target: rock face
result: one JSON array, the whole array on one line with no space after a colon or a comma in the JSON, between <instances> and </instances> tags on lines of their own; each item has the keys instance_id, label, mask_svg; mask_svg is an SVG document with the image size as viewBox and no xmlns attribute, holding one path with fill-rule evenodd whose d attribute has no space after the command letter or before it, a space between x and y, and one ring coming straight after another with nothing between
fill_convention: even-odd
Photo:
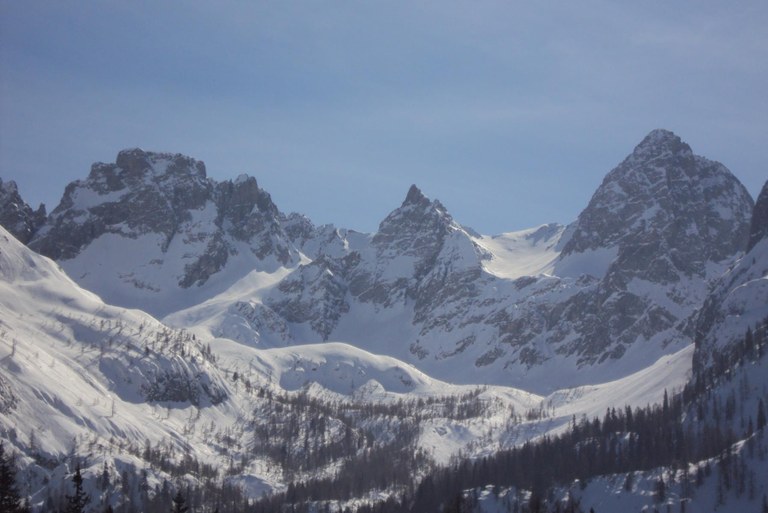
<instances>
[{"instance_id":1,"label":"rock face","mask_svg":"<svg viewBox=\"0 0 768 513\"><path fill-rule=\"evenodd\" d=\"M761 191L755 204L751 221L749 240L747 251L751 251L757 244L768 236L768 182L765 183Z\"/></svg>"},{"instance_id":2,"label":"rock face","mask_svg":"<svg viewBox=\"0 0 768 513\"><path fill-rule=\"evenodd\" d=\"M672 132L658 129L651 132L622 163L609 173L577 220L573 235L563 249L562 258L596 249L619 247L618 257L626 264L653 274L657 280L674 279L672 266L689 274L702 274L704 261L721 261L732 256L735 248L743 247L749 228L742 221L750 216L751 198L741 183L721 164L693 154L691 148ZM657 259L643 263L640 258L628 263L626 246L652 245L645 255L655 255ZM660 255L669 255L670 262L658 261Z\"/></svg>"},{"instance_id":3,"label":"rock face","mask_svg":"<svg viewBox=\"0 0 768 513\"><path fill-rule=\"evenodd\" d=\"M4 227L15 237L24 244L28 243L41 225L45 222L46 216L46 210L43 204L35 211L22 199L18 191L18 187L14 181L4 182L0 178L0 224Z\"/></svg>"},{"instance_id":4,"label":"rock face","mask_svg":"<svg viewBox=\"0 0 768 513\"><path fill-rule=\"evenodd\" d=\"M408 299L414 300L417 313L424 310L425 303L433 300L428 291L435 288L437 281L447 279L472 269L479 272L483 250L471 240L469 233L452 219L443 205L437 200L429 201L415 185L410 188L402 205L387 216L380 224L378 231L372 238L369 250L363 254L350 271L350 292L361 301L386 306Z\"/></svg>"},{"instance_id":5,"label":"rock face","mask_svg":"<svg viewBox=\"0 0 768 513\"><path fill-rule=\"evenodd\" d=\"M69 184L60 203L30 242L30 247L56 260L83 285L117 304L147 309L157 316L179 304L180 290L205 288L214 280L213 289L220 290L253 269L269 269L292 264L298 257L282 228L279 213L268 194L259 188L254 178L242 176L235 180L218 183L206 177L205 163L179 154L155 153L132 149L119 152L115 164L94 163L87 179ZM189 295L192 301L205 297L205 292Z\"/></svg>"},{"instance_id":6,"label":"rock face","mask_svg":"<svg viewBox=\"0 0 768 513\"><path fill-rule=\"evenodd\" d=\"M753 212L747 253L718 280L700 310L692 317L691 324L696 343L696 350L694 354L694 367L699 370L710 364L715 353L742 339L748 329L753 329L758 325L768 321L768 181L757 199Z\"/></svg>"},{"instance_id":7,"label":"rock face","mask_svg":"<svg viewBox=\"0 0 768 513\"><path fill-rule=\"evenodd\" d=\"M590 274L600 279L589 294L578 294L564 305L563 315L572 319L580 340L567 346L577 351L583 361L592 363L602 358L619 356L636 341L657 339L662 345L672 343L677 336L677 325L703 301L710 281L718 276L744 246L748 237L752 200L745 188L724 166L693 154L690 147L669 131L653 130L623 162L608 174L572 228L573 234L564 247L554 272L559 276L576 276L581 273Z\"/></svg>"}]
</instances>

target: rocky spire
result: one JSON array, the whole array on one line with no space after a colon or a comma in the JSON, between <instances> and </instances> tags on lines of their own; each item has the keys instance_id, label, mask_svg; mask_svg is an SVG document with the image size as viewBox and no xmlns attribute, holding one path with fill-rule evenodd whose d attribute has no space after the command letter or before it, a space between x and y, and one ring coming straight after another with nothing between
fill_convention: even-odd
<instances>
[{"instance_id":1,"label":"rocky spire","mask_svg":"<svg viewBox=\"0 0 768 513\"><path fill-rule=\"evenodd\" d=\"M403 203L402 204L403 207L409 205L421 205L428 204L429 200L415 184L410 186L410 187Z\"/></svg>"}]
</instances>

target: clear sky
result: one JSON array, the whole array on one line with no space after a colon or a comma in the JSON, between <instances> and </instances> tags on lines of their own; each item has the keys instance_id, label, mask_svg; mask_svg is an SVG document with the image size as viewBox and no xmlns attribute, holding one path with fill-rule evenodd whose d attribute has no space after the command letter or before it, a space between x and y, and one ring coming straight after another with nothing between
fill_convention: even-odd
<instances>
[{"instance_id":1,"label":"clear sky","mask_svg":"<svg viewBox=\"0 0 768 513\"><path fill-rule=\"evenodd\" d=\"M712 1L428 1L118 1L0 0L0 178L17 182L26 201L56 206L67 182L86 177L93 161L113 162L119 149L130 147L187 154L206 162L209 176L221 181L245 173L255 176L284 212L301 211L317 222L370 231L401 202L414 182L430 197L439 198L458 221L486 234L575 219L603 178L654 127L676 131L699 154L724 163L755 195L768 177L768 1Z\"/></svg>"}]
</instances>

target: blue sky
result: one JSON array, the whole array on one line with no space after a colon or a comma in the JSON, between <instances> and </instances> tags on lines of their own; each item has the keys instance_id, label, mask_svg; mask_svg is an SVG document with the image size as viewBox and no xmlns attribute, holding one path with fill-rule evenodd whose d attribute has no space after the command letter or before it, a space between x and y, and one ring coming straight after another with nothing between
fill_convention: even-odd
<instances>
[{"instance_id":1,"label":"blue sky","mask_svg":"<svg viewBox=\"0 0 768 513\"><path fill-rule=\"evenodd\" d=\"M209 176L219 180L245 173L255 176L283 211L302 211L315 221L368 231L401 202L414 182L430 197L439 198L458 221L484 233L498 233L554 221L566 223L575 219L603 178L653 128L673 129L699 154L724 163L755 195L768 177L768 2L677 1L615 2L424 1L420 2L265 1L169 2L0 0L0 178L17 181L26 200L55 207L67 182L85 177L94 161L114 162L118 150L129 147L184 153L206 162Z\"/></svg>"}]
</instances>

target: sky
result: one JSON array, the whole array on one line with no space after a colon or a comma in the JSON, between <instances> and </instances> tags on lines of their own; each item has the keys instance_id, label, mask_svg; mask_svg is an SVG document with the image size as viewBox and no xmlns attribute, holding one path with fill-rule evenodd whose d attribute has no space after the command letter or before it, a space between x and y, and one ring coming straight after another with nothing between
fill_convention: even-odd
<instances>
[{"instance_id":1,"label":"sky","mask_svg":"<svg viewBox=\"0 0 768 513\"><path fill-rule=\"evenodd\" d=\"M428 197L439 199L458 222L490 235L555 222L574 221L604 177L655 127L673 130L699 154L724 163L755 196L768 177L768 6L766 0L723 1L452 1L198 1L0 1L0 179L16 181L26 202L56 207L67 183L86 177L93 162L113 162L119 150L133 147L188 155L204 161L210 178L233 179L243 172L255 177L283 212L303 212L314 221L369 232L404 199L411 184L416 183Z\"/></svg>"}]
</instances>

